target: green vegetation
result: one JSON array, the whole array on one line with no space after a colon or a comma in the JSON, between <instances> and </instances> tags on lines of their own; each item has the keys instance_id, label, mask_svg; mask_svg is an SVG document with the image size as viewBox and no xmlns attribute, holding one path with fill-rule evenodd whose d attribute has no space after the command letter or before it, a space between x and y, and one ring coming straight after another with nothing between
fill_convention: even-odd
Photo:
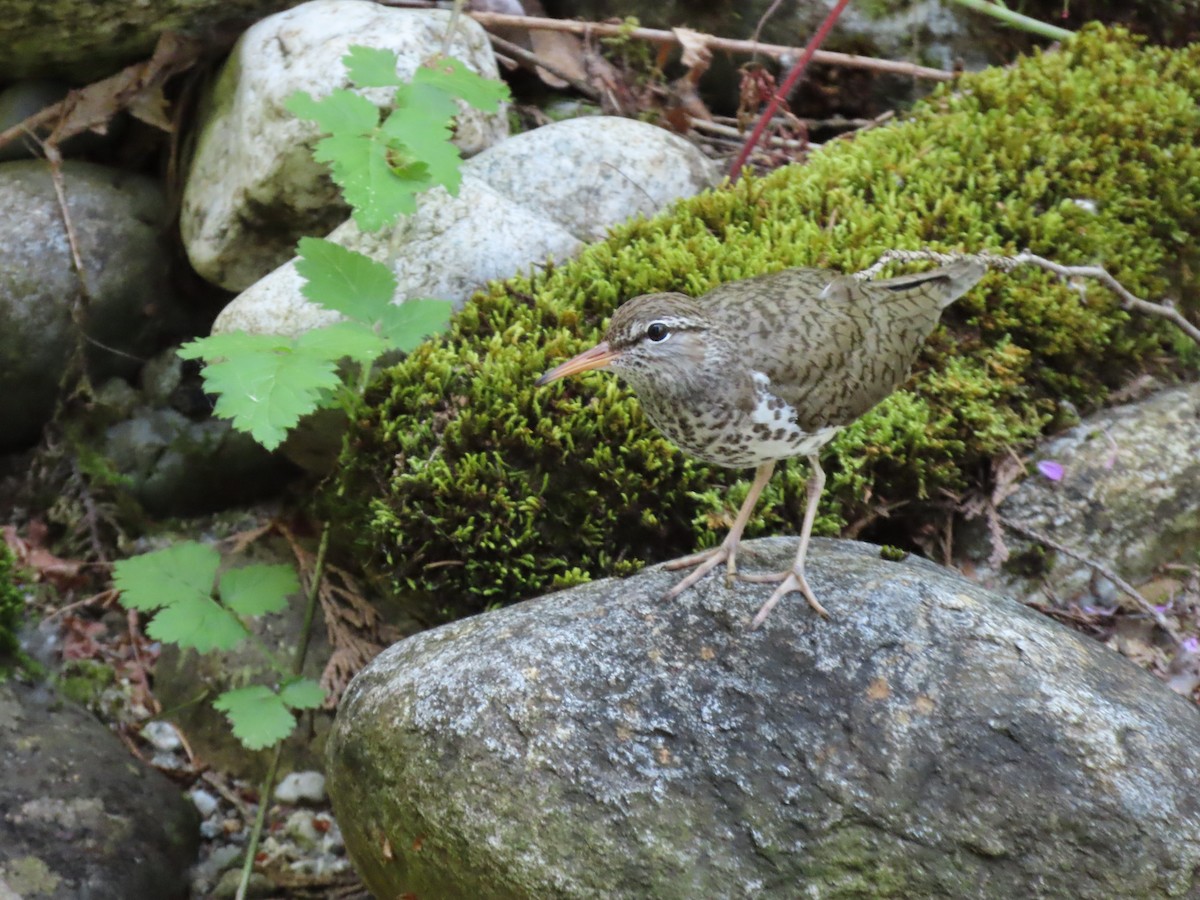
<instances>
[{"instance_id":1,"label":"green vegetation","mask_svg":"<svg viewBox=\"0 0 1200 900\"><path fill-rule=\"evenodd\" d=\"M23 593L15 582L15 558L6 544L0 541L0 676L6 671L20 654L17 632L24 614L25 606Z\"/></svg>"},{"instance_id":2,"label":"green vegetation","mask_svg":"<svg viewBox=\"0 0 1200 900\"><path fill-rule=\"evenodd\" d=\"M421 346L368 391L369 408L357 416L327 503L342 545L385 579L393 592L435 615L461 614L670 557L719 540L747 486L746 473L709 469L683 456L644 422L638 403L611 376L598 375L540 391L532 387L535 376L598 339L609 313L624 299L648 291L677 290L698 294L721 282L793 266L820 265L857 271L890 247L1035 252L1065 263L1101 263L1136 294L1196 304L1200 250L1200 45L1177 51L1141 47L1124 33L1090 27L1063 50L963 78L921 103L905 121L826 146L808 162L693 198L651 221L628 224L566 265L495 285L453 320L448 335ZM1159 320L1133 319L1097 286L1086 297L1042 272L1022 271L1008 277L993 273L945 314L910 383L842 434L823 457L829 478L817 531L828 535L896 503L891 522L913 528L944 512L945 494L981 485L991 460L1067 417L1058 401L1091 410L1135 371L1179 365L1177 334ZM768 488L750 533L780 533L799 529L805 468L793 460Z\"/></svg>"}]
</instances>

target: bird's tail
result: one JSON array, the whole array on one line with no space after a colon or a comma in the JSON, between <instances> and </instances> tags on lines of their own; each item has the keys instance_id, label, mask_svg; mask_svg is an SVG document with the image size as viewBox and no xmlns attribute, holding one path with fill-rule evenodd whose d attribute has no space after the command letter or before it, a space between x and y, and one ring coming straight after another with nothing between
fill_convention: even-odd
<instances>
[{"instance_id":1,"label":"bird's tail","mask_svg":"<svg viewBox=\"0 0 1200 900\"><path fill-rule=\"evenodd\" d=\"M921 290L937 297L942 309L951 304L978 283L986 272L984 264L974 259L964 258L943 267L920 273L872 281L872 285L898 292Z\"/></svg>"}]
</instances>

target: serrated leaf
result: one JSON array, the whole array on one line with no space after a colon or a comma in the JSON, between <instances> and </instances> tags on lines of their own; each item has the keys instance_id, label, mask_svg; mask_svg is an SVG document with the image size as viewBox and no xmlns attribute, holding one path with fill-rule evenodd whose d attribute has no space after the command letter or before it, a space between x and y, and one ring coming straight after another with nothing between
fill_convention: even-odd
<instances>
[{"instance_id":1,"label":"serrated leaf","mask_svg":"<svg viewBox=\"0 0 1200 900\"><path fill-rule=\"evenodd\" d=\"M285 108L298 117L315 121L322 131L335 135L361 135L374 130L379 122L380 111L371 101L361 95L347 89L335 89L327 96L318 100L302 90L293 94L285 101Z\"/></svg>"},{"instance_id":2,"label":"serrated leaf","mask_svg":"<svg viewBox=\"0 0 1200 900\"><path fill-rule=\"evenodd\" d=\"M298 347L335 361L348 357L361 365L367 366L391 348L391 344L375 332L370 325L362 322L342 322L307 332L297 340Z\"/></svg>"},{"instance_id":3,"label":"serrated leaf","mask_svg":"<svg viewBox=\"0 0 1200 900\"><path fill-rule=\"evenodd\" d=\"M220 580L219 590L222 603L241 616L255 616L278 611L286 607L288 596L300 590L300 585L294 569L287 565L275 565L255 564L225 571Z\"/></svg>"},{"instance_id":4,"label":"serrated leaf","mask_svg":"<svg viewBox=\"0 0 1200 900\"><path fill-rule=\"evenodd\" d=\"M310 679L296 679L283 685L279 693L280 698L284 704L293 709L317 709L325 702L325 694L318 683Z\"/></svg>"},{"instance_id":5,"label":"serrated leaf","mask_svg":"<svg viewBox=\"0 0 1200 900\"><path fill-rule=\"evenodd\" d=\"M509 99L510 93L504 82L485 78L471 71L459 60L448 57L438 57L427 62L414 73L413 83L434 85L461 99L474 108L487 112L496 112L501 101Z\"/></svg>"},{"instance_id":6,"label":"serrated leaf","mask_svg":"<svg viewBox=\"0 0 1200 900\"><path fill-rule=\"evenodd\" d=\"M285 349L291 346L291 339L280 335L254 334L242 331L236 331L199 338L182 345L176 354L184 359L196 359L215 360L249 352L260 353Z\"/></svg>"},{"instance_id":7,"label":"serrated leaf","mask_svg":"<svg viewBox=\"0 0 1200 900\"><path fill-rule=\"evenodd\" d=\"M272 746L287 737L295 728L296 720L277 693L263 685L251 685L225 692L213 700L213 707L226 714L232 726L234 735L248 750L259 750Z\"/></svg>"},{"instance_id":8,"label":"serrated leaf","mask_svg":"<svg viewBox=\"0 0 1200 900\"><path fill-rule=\"evenodd\" d=\"M398 86L404 83L397 72L398 56L393 50L353 45L342 59L350 79L358 87L383 87Z\"/></svg>"},{"instance_id":9,"label":"serrated leaf","mask_svg":"<svg viewBox=\"0 0 1200 900\"><path fill-rule=\"evenodd\" d=\"M380 320L379 333L400 351L409 352L427 337L445 330L454 306L448 301L424 299L412 299L401 304L390 306Z\"/></svg>"},{"instance_id":10,"label":"serrated leaf","mask_svg":"<svg viewBox=\"0 0 1200 900\"><path fill-rule=\"evenodd\" d=\"M401 144L409 155L421 160L429 168L425 179L430 183L443 185L452 195L456 195L461 181L461 152L452 142L451 121L458 108L451 97L437 86L412 84L397 91L398 101L404 101L386 117L381 130L391 144Z\"/></svg>"},{"instance_id":11,"label":"serrated leaf","mask_svg":"<svg viewBox=\"0 0 1200 900\"><path fill-rule=\"evenodd\" d=\"M334 360L297 350L294 341L292 347L264 352L245 352L206 366L203 373L206 390L219 395L215 410L216 415L232 420L235 427L250 434L268 450L275 450L301 417L320 407L340 384Z\"/></svg>"},{"instance_id":12,"label":"serrated leaf","mask_svg":"<svg viewBox=\"0 0 1200 900\"><path fill-rule=\"evenodd\" d=\"M416 210L415 194L429 187L431 182L426 179L406 180L397 176L387 161L387 146L379 133L368 137L352 136L331 136L319 142L314 152L314 158L330 165L332 177L342 190L346 201L353 207L355 223L365 231L374 231L393 224L402 215L410 214Z\"/></svg>"},{"instance_id":13,"label":"serrated leaf","mask_svg":"<svg viewBox=\"0 0 1200 900\"><path fill-rule=\"evenodd\" d=\"M203 654L215 649L230 650L247 636L247 630L232 613L207 596L202 598L182 599L158 611L147 627L147 634L157 640L174 643L183 648L193 648Z\"/></svg>"},{"instance_id":14,"label":"serrated leaf","mask_svg":"<svg viewBox=\"0 0 1200 900\"><path fill-rule=\"evenodd\" d=\"M397 287L396 278L389 267L364 255L327 240L305 237L298 244L299 258L296 263L297 272L307 281L301 290L305 297L326 308L362 322L374 322L384 307L391 303Z\"/></svg>"},{"instance_id":15,"label":"serrated leaf","mask_svg":"<svg viewBox=\"0 0 1200 900\"><path fill-rule=\"evenodd\" d=\"M414 81L400 87L395 94L394 108L385 119L385 129L388 122L403 122L423 128L445 129L449 132L452 121L458 114L460 109L454 94L435 84ZM403 131L393 130L394 135L404 138Z\"/></svg>"},{"instance_id":16,"label":"serrated leaf","mask_svg":"<svg viewBox=\"0 0 1200 900\"><path fill-rule=\"evenodd\" d=\"M220 555L214 548L192 541L175 544L167 548L117 562L113 568L113 585L122 592L121 602L125 607L146 611L151 611L180 602L188 603L211 599L215 576L220 562Z\"/></svg>"}]
</instances>

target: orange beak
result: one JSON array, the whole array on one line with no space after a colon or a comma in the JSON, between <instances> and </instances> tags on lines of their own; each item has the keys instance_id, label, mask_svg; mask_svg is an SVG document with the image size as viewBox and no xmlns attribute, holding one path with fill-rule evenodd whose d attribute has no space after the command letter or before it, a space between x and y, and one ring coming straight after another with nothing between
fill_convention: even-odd
<instances>
[{"instance_id":1,"label":"orange beak","mask_svg":"<svg viewBox=\"0 0 1200 900\"><path fill-rule=\"evenodd\" d=\"M607 367L620 354L611 348L607 341L603 341L594 347L574 357L542 375L534 384L539 387L565 377L585 371Z\"/></svg>"}]
</instances>

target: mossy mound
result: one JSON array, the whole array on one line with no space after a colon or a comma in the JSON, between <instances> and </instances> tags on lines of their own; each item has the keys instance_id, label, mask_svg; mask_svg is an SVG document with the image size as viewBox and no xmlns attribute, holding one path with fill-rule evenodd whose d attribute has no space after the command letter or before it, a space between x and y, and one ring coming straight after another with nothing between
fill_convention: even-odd
<instances>
[{"instance_id":1,"label":"mossy mound","mask_svg":"<svg viewBox=\"0 0 1200 900\"><path fill-rule=\"evenodd\" d=\"M626 225L567 265L495 286L456 318L448 335L420 348L378 382L356 424L328 510L341 535L397 594L449 616L531 596L555 587L639 567L719 540L746 488L746 473L707 468L685 457L645 423L638 405L611 375L594 375L540 391L532 386L537 374L597 340L610 312L629 296L666 289L699 294L723 281L808 264L857 271L890 247L1035 252L1065 263L1101 263L1140 297L1176 296L1188 309L1200 290L1200 45L1176 51L1143 47L1123 33L1090 28L1065 49L961 79L924 102L903 122L829 145L807 163L693 198L651 221ZM1038 271L993 274L946 313L910 383L840 435L824 456L829 479L817 530L828 534L902 504L892 519L912 528L927 522L932 503L982 482L992 458L1039 435L1055 417L1061 401L1091 409L1134 371L1177 359L1181 338L1158 320L1132 319L1098 286L1081 294ZM805 466L791 461L767 490L749 534L797 531L803 507Z\"/></svg>"}]
</instances>

